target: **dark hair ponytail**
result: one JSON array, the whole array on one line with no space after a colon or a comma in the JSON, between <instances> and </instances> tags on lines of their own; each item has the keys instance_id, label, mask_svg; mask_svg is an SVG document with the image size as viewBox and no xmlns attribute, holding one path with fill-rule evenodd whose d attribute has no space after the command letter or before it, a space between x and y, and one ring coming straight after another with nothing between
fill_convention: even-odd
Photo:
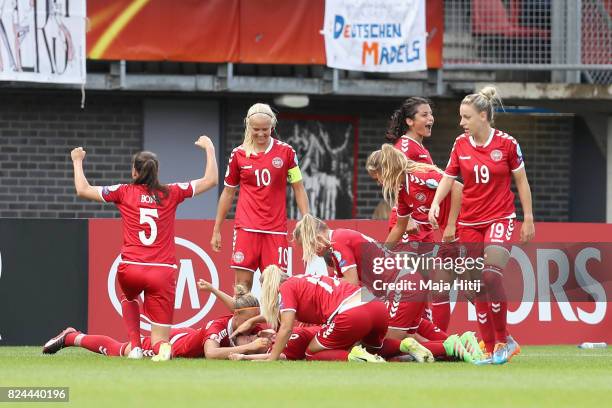
<instances>
[{"instance_id":1,"label":"dark hair ponytail","mask_svg":"<svg viewBox=\"0 0 612 408\"><path fill-rule=\"evenodd\" d=\"M158 175L159 163L157 157L154 153L147 151L142 151L133 155L133 166L138 174L137 178L132 182L135 184L146 185L149 192L155 199L158 204L162 201L161 200L157 193L161 192L162 198L166 198L169 193L168 187L160 183L158 179Z\"/></svg>"},{"instance_id":2,"label":"dark hair ponytail","mask_svg":"<svg viewBox=\"0 0 612 408\"><path fill-rule=\"evenodd\" d=\"M406 123L406 118L414 119L418 109L418 106L425 104L431 104L428 99L420 97L410 97L404 101L400 108L393 113L390 119L385 137L387 141L394 143L403 135L407 133L408 129L408 125Z\"/></svg>"}]
</instances>

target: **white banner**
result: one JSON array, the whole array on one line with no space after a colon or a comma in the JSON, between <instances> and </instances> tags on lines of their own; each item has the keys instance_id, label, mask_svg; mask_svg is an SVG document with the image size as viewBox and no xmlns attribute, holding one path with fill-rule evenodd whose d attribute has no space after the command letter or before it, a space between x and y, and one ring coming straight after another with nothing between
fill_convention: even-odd
<instances>
[{"instance_id":1,"label":"white banner","mask_svg":"<svg viewBox=\"0 0 612 408\"><path fill-rule=\"evenodd\" d=\"M86 15L85 0L1 0L0 5L0 80L58 83L84 83L86 78L86 48L85 35Z\"/></svg>"},{"instance_id":2,"label":"white banner","mask_svg":"<svg viewBox=\"0 0 612 408\"><path fill-rule=\"evenodd\" d=\"M426 70L426 35L425 0L326 0L325 7L324 33L327 63L328 67L350 70L378 72L400 72Z\"/></svg>"}]
</instances>

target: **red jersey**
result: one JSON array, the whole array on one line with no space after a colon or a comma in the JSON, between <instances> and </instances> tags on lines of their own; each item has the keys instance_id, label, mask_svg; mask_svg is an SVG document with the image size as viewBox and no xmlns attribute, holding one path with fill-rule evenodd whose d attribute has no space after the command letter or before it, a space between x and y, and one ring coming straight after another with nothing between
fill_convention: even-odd
<instances>
[{"instance_id":1,"label":"red jersey","mask_svg":"<svg viewBox=\"0 0 612 408\"><path fill-rule=\"evenodd\" d=\"M280 312L293 311L296 313L296 319L302 322L316 324L324 324L328 319L336 314L345 300L361 290L358 286L326 276L302 275L298 275L289 278L281 284L279 292Z\"/></svg>"},{"instance_id":2,"label":"red jersey","mask_svg":"<svg viewBox=\"0 0 612 408\"><path fill-rule=\"evenodd\" d=\"M161 202L157 203L154 197L149 192L147 186L132 184L122 184L97 188L104 202L114 202L122 216L123 244L121 251L121 257L123 262L142 264L148 264L175 265L175 215L177 206L187 198L194 195L194 188L193 183L179 183L167 185L169 194L165 198L161 192L157 192Z\"/></svg>"},{"instance_id":3,"label":"red jersey","mask_svg":"<svg viewBox=\"0 0 612 408\"><path fill-rule=\"evenodd\" d=\"M338 229L334 230L330 230L330 237L332 253L332 260L336 276L340 278L344 276L344 272L352 267L356 267L359 280L362 281L362 263L373 256L382 256L383 250L377 251L377 244L374 239L357 231L349 229ZM380 254L372 254L372 251L380 252Z\"/></svg>"},{"instance_id":4,"label":"red jersey","mask_svg":"<svg viewBox=\"0 0 612 408\"><path fill-rule=\"evenodd\" d=\"M301 360L305 359L305 355L310 342L320 330L322 326L309 326L307 327L294 327L286 346L285 347L282 352L286 356L287 360Z\"/></svg>"},{"instance_id":5,"label":"red jersey","mask_svg":"<svg viewBox=\"0 0 612 408\"><path fill-rule=\"evenodd\" d=\"M428 217L429 210L440 181L443 175L434 169L424 172L406 173L405 184L401 186L398 198L397 217L406 217L411 215L414 221L419 224L429 224ZM440 206L440 213L438 223L443 230L447 224L450 207L451 194L449 194L442 202Z\"/></svg>"},{"instance_id":6,"label":"red jersey","mask_svg":"<svg viewBox=\"0 0 612 408\"><path fill-rule=\"evenodd\" d=\"M428 163L429 164L434 164L430 154L428 150L419 142L412 138L406 135L403 135L395 142L394 147L399 150L403 152L407 158L416 162Z\"/></svg>"},{"instance_id":7,"label":"red jersey","mask_svg":"<svg viewBox=\"0 0 612 408\"><path fill-rule=\"evenodd\" d=\"M496 220L515 217L514 196L511 190L511 173L525 167L519 143L512 137L497 129L491 129L490 136L483 146L477 146L472 137L465 134L458 136L453 146L445 174L453 178L461 175L464 182L462 205L458 223L462 225L472 225L485 224Z\"/></svg>"},{"instance_id":8,"label":"red jersey","mask_svg":"<svg viewBox=\"0 0 612 408\"><path fill-rule=\"evenodd\" d=\"M169 341L172 346L172 357L193 358L204 358L204 350L203 345L204 341L203 337L204 333L203 329L183 328L174 328L170 330ZM145 356L154 356L150 335L145 337L142 337L142 346Z\"/></svg>"},{"instance_id":9,"label":"red jersey","mask_svg":"<svg viewBox=\"0 0 612 408\"><path fill-rule=\"evenodd\" d=\"M263 152L251 155L248 159L242 146L235 148L231 153L224 181L225 186L232 187L240 187L235 219L235 228L241 228L247 231L269 233L287 234L286 196L287 181L289 181L290 171L297 168L299 172L297 156L293 148L284 142L271 138L269 147Z\"/></svg>"}]
</instances>

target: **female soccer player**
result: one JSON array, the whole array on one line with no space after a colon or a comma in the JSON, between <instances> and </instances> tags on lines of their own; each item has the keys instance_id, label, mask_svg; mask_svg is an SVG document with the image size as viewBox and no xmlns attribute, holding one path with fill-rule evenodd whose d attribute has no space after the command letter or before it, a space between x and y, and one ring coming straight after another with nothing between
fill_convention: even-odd
<instances>
[{"instance_id":1,"label":"female soccer player","mask_svg":"<svg viewBox=\"0 0 612 408\"><path fill-rule=\"evenodd\" d=\"M407 158L389 144L384 144L381 149L371 153L366 162L366 168L368 172L382 187L385 200L397 203L397 221L390 231L386 240L387 247L392 248L399 242L407 226L408 218L412 217L420 226L417 243L431 243L435 241L433 228L427 219L429 208L442 175L442 171L432 164L416 162ZM442 218L440 224L443 231L442 240L446 242L451 242L455 240L455 223L460 210L462 185L457 182L452 186L452 200L449 198L442 203ZM444 291L435 293L432 299L432 319L435 325L443 331L447 330L450 319L450 312L449 293ZM390 326L397 327L396 323Z\"/></svg>"},{"instance_id":2,"label":"female soccer player","mask_svg":"<svg viewBox=\"0 0 612 408\"><path fill-rule=\"evenodd\" d=\"M144 313L151 322L151 340L157 355L153 357L154 362L168 360L171 356L171 346L168 342L173 314L177 271L174 238L174 221L177 206L187 198L203 193L217 185L218 175L214 147L208 136L202 136L194 143L206 151L206 167L204 176L189 183L162 185L158 179L159 161L154 153L143 151L134 155L132 170L133 183L102 187L95 187L90 185L84 174L83 163L86 153L81 146L70 151L74 169L74 182L78 196L93 201L115 203L121 213L123 229L123 245L121 251L121 260L117 276L123 294L121 300L123 319L126 325L131 345L130 358L142 358L142 346L140 336L140 310L137 297L144 291Z\"/></svg>"},{"instance_id":3,"label":"female soccer player","mask_svg":"<svg viewBox=\"0 0 612 408\"><path fill-rule=\"evenodd\" d=\"M411 97L406 99L400 108L395 111L390 120L385 139L391 143L409 159L415 162L434 165L430 154L423 144L424 139L431 137L434 118L430 101L421 97ZM433 232L426 218L417 213L414 217L409 216L405 222L406 232L402 236L402 243L427 241L427 236ZM431 310L427 309L428 316L431 312L431 319L438 324L443 325L450 320L450 302L449 297L439 293L436 299L432 299ZM389 231L397 224L397 207L393 207L389 220Z\"/></svg>"},{"instance_id":4,"label":"female soccer player","mask_svg":"<svg viewBox=\"0 0 612 408\"><path fill-rule=\"evenodd\" d=\"M531 194L520 146L513 137L492 127L495 105L502 103L494 87L488 85L478 93L467 95L460 105L460 125L466 132L456 138L448 164L429 211L429 220L435 225L440 214L440 204L450 190L455 178L460 175L464 181L464 186L458 233L460 242L479 242L485 244L484 252L485 266L482 271L482 278L486 291L475 299L480 331L488 353L493 353L490 362L502 364L519 351L518 345L506 333L507 306L502 273L511 255L505 245L511 240L515 219L514 195L510 189L512 177L514 178L524 214L524 221L521 228L520 239L523 243L531 240L535 234Z\"/></svg>"},{"instance_id":5,"label":"female soccer player","mask_svg":"<svg viewBox=\"0 0 612 408\"><path fill-rule=\"evenodd\" d=\"M211 241L212 249L218 252L221 248L221 226L231 206L236 189L241 187L236 210L231 268L235 271L236 283L245 285L250 291L253 281L253 274L258 268L262 271L267 266L273 264L286 270L288 261L286 198L286 184L288 180L295 193L297 205L302 215L308 213L308 199L304 188L296 154L291 146L271 137L277 122L276 116L268 104L257 103L250 107L245 118L245 134L243 143L232 151L224 181L225 187L219 199L215 224Z\"/></svg>"},{"instance_id":6,"label":"female soccer player","mask_svg":"<svg viewBox=\"0 0 612 408\"><path fill-rule=\"evenodd\" d=\"M263 273L262 294L262 313L266 320L274 329L278 329L275 342L268 360L278 360L289 339L296 320L304 323L324 325L310 342L306 354L309 359L318 360L350 360L376 362L383 362L383 358L369 353L374 350L384 357L406 353L418 356L432 355L413 339L409 338L402 341L384 338L387 331L388 315L385 305L377 300L365 304L361 298L361 288L346 282L326 276L309 276L301 275L289 277L276 266L271 264ZM362 343L368 350L358 346L352 347L358 342Z\"/></svg>"},{"instance_id":7,"label":"female soccer player","mask_svg":"<svg viewBox=\"0 0 612 408\"><path fill-rule=\"evenodd\" d=\"M211 285L201 279L198 283L200 290L210 291L222 300L225 305L229 308L232 314L209 321L204 327L198 329L188 328L177 328L170 331L170 341L172 345L172 358L194 358L225 359L232 353L240 353L245 354L265 352L271 344L268 338L255 335L265 328L260 325L255 326L250 332L232 339L230 335L241 323L259 314L259 304L257 298L247 292L243 285L235 288L236 295L234 299L218 289L213 289ZM69 327L47 342L43 348L43 354L55 354L61 349L67 347L80 347L91 351L109 356L129 356L132 346L130 342L120 342L108 336L86 334ZM153 355L153 344L150 337L142 337L142 343L143 355Z\"/></svg>"}]
</instances>

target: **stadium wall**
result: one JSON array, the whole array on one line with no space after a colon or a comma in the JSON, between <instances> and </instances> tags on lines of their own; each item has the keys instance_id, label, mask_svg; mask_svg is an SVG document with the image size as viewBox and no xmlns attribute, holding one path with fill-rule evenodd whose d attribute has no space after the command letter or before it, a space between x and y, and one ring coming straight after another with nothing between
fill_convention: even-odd
<instances>
[{"instance_id":1,"label":"stadium wall","mask_svg":"<svg viewBox=\"0 0 612 408\"><path fill-rule=\"evenodd\" d=\"M117 217L118 213L111 207L78 199L74 195L69 149L82 144L88 151L89 156L85 163L85 171L92 184L103 185L129 180L130 156L143 146L143 101L157 96L126 93L88 93L85 109L81 110L79 91L32 91L5 91L0 104L0 217L83 218ZM583 197L574 197L570 206L573 134L576 121L572 114L498 114L497 126L518 138L524 153L534 196L535 217L539 221L572 221L570 207L580 205L580 200L592 200L593 195L585 193ZM351 115L359 118L357 218L369 218L381 198L379 189L363 170L367 155L383 141L388 117L401 101L379 100L348 100L329 97L313 98L309 107L298 112L321 115ZM230 149L239 144L243 136L243 118L250 104L258 100L272 102L272 98L208 97L202 96L198 99L218 100L221 106L220 125L223 148L219 148L221 175L225 172ZM453 140L459 133L457 114L459 99L440 99L433 102L436 122L431 140L426 142L436 163L443 167L446 163ZM193 96L171 95L188 101ZM589 221L605 221L604 216ZM594 196L599 189L592 185ZM282 110L280 114L290 112L296 110Z\"/></svg>"}]
</instances>

